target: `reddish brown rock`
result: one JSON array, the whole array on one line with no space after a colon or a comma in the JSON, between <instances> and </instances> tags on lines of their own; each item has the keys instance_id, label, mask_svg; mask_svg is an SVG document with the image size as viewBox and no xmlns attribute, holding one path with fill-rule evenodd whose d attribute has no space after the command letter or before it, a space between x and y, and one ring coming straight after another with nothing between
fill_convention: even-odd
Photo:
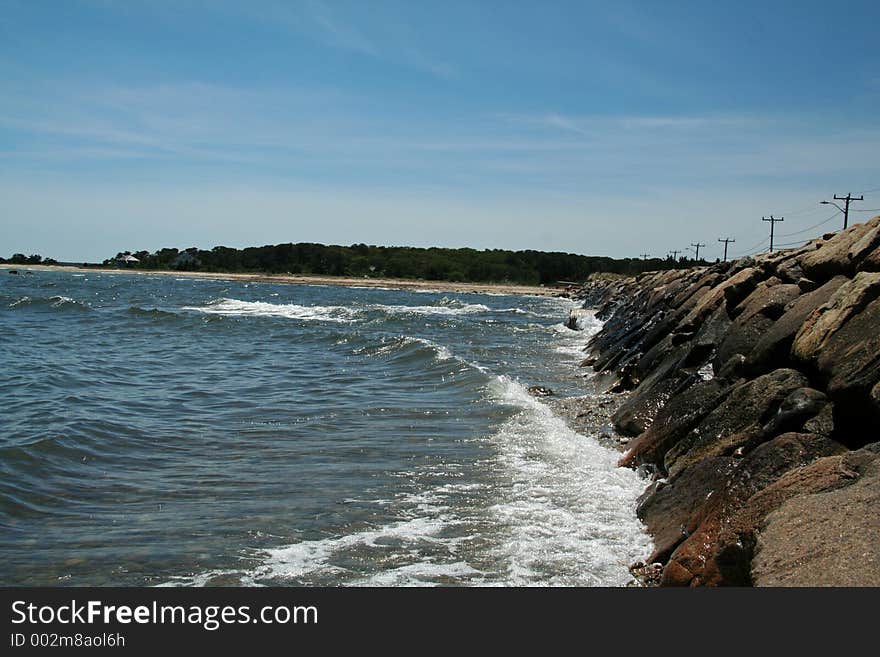
<instances>
[{"instance_id":1,"label":"reddish brown rock","mask_svg":"<svg viewBox=\"0 0 880 657\"><path fill-rule=\"evenodd\" d=\"M677 562L671 562L664 567L660 582L660 586L669 587L682 587L691 585L694 577L692 572Z\"/></svg>"},{"instance_id":2,"label":"reddish brown rock","mask_svg":"<svg viewBox=\"0 0 880 657\"><path fill-rule=\"evenodd\" d=\"M736 464L732 458L708 459L690 468L674 481L660 487L639 505L637 513L654 540L655 551L647 561L654 562L665 562L674 549L688 537L688 526L692 524L692 517L701 510L716 489L720 489L729 476Z\"/></svg>"},{"instance_id":3,"label":"reddish brown rock","mask_svg":"<svg viewBox=\"0 0 880 657\"><path fill-rule=\"evenodd\" d=\"M751 497L777 480L787 472L806 465L821 457L846 451L843 447L825 437L811 434L786 433L760 446L737 463L723 483L715 488L702 506L693 510L685 527L688 537L672 553L668 567L674 565L679 580L683 570L691 574L689 583L696 585L746 585L750 583L750 567L755 541L755 533L762 517L753 516L750 525L740 521L738 515Z\"/></svg>"}]
</instances>

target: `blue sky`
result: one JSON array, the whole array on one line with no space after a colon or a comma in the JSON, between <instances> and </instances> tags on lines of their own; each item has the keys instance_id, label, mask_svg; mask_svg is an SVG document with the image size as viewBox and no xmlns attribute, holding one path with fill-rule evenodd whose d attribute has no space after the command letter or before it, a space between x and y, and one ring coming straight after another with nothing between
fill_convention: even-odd
<instances>
[{"instance_id":1,"label":"blue sky","mask_svg":"<svg viewBox=\"0 0 880 657\"><path fill-rule=\"evenodd\" d=\"M101 260L121 250L252 245L301 241L552 250L623 257L646 253L660 256L699 241L707 258L721 255L720 237L735 237L732 253L758 250L767 233L761 215L785 216L783 244L840 226L820 200L849 192L867 196L854 210L880 209L880 49L876 48L880 9L878 2L427 2L296 2L84 0L0 0L0 254L37 253L63 260ZM873 216L854 212L851 221Z\"/></svg>"}]
</instances>

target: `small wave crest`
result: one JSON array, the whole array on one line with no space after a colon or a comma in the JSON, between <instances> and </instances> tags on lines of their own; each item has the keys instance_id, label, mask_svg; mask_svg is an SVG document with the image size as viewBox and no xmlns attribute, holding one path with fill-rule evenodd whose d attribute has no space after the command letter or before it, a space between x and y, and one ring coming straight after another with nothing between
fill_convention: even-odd
<instances>
[{"instance_id":1,"label":"small wave crest","mask_svg":"<svg viewBox=\"0 0 880 657\"><path fill-rule=\"evenodd\" d=\"M438 305L422 306L394 305L383 305L379 304L367 307L370 309L380 310L389 314L443 315L448 316L463 315L477 313L489 312L490 308L483 304L471 304L465 303L455 300L442 300Z\"/></svg>"},{"instance_id":2,"label":"small wave crest","mask_svg":"<svg viewBox=\"0 0 880 657\"><path fill-rule=\"evenodd\" d=\"M221 298L202 306L185 306L181 309L209 314L233 316L282 317L291 319L334 322L349 322L353 321L357 313L350 308L342 306L306 306L294 304L281 304L258 301L245 301L228 298Z\"/></svg>"},{"instance_id":3,"label":"small wave crest","mask_svg":"<svg viewBox=\"0 0 880 657\"><path fill-rule=\"evenodd\" d=\"M484 573L467 562L459 553L464 545L473 539L466 527L467 523L450 508L449 495L472 493L473 485L453 483L414 493L404 494L395 499L370 500L374 505L403 507L396 519L348 533L313 539L308 539L276 547L258 549L251 552L257 563L243 570L216 570L183 577L172 577L164 586L204 586L219 578L232 578L244 586L276 585L280 582L304 585L325 585L329 582L351 586L433 586L452 583L481 583ZM355 504L365 500L346 500Z\"/></svg>"},{"instance_id":4,"label":"small wave crest","mask_svg":"<svg viewBox=\"0 0 880 657\"><path fill-rule=\"evenodd\" d=\"M356 349L354 353L359 355L378 356L383 356L392 354L408 347L414 347L425 348L432 352L435 360L450 360L454 358L452 352L446 347L427 339L411 336L400 336L392 339L383 339L380 345L370 345Z\"/></svg>"},{"instance_id":5,"label":"small wave crest","mask_svg":"<svg viewBox=\"0 0 880 657\"><path fill-rule=\"evenodd\" d=\"M23 296L8 304L9 308L35 307L64 308L72 308L85 310L90 308L89 304L74 299L70 297L59 295L55 295L48 297L37 297Z\"/></svg>"}]
</instances>

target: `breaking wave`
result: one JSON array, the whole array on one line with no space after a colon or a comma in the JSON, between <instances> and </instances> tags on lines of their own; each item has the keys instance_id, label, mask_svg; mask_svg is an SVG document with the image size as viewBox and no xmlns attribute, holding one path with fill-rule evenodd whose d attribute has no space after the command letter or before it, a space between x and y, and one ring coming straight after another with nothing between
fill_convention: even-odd
<instances>
[{"instance_id":1,"label":"breaking wave","mask_svg":"<svg viewBox=\"0 0 880 657\"><path fill-rule=\"evenodd\" d=\"M334 322L349 322L354 320L356 312L346 306L306 306L294 304L279 304L257 301L245 301L228 298L222 298L209 303L204 306L183 306L183 310L195 311L207 314L234 316L283 317L292 319Z\"/></svg>"}]
</instances>

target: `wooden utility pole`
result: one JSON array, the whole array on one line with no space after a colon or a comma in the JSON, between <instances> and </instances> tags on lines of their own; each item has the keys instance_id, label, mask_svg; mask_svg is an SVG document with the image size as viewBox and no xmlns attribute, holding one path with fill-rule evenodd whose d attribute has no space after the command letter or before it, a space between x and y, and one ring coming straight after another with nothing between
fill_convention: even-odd
<instances>
[{"instance_id":1,"label":"wooden utility pole","mask_svg":"<svg viewBox=\"0 0 880 657\"><path fill-rule=\"evenodd\" d=\"M835 194L833 198L836 200L841 200L845 202L845 205L843 209L844 215L844 220L843 229L846 229L848 225L848 216L849 206L851 201L864 201L863 194L858 197L852 197L850 192L845 197L839 196ZM833 204L827 201L823 201L822 204Z\"/></svg>"},{"instance_id":2,"label":"wooden utility pole","mask_svg":"<svg viewBox=\"0 0 880 657\"><path fill-rule=\"evenodd\" d=\"M775 218L771 215L769 219L765 217L761 217L763 221L767 221L771 223L770 238L770 245L769 252L773 254L774 229L776 221L777 222L785 221L783 217Z\"/></svg>"},{"instance_id":3,"label":"wooden utility pole","mask_svg":"<svg viewBox=\"0 0 880 657\"><path fill-rule=\"evenodd\" d=\"M735 243L735 239L727 238L723 239L719 238L718 241L724 243L724 256L723 261L725 261L726 263L728 248L728 243Z\"/></svg>"},{"instance_id":4,"label":"wooden utility pole","mask_svg":"<svg viewBox=\"0 0 880 657\"><path fill-rule=\"evenodd\" d=\"M642 260L647 260L647 259L650 254L641 254L641 257L644 259Z\"/></svg>"},{"instance_id":5,"label":"wooden utility pole","mask_svg":"<svg viewBox=\"0 0 880 657\"><path fill-rule=\"evenodd\" d=\"M678 258L678 254L682 251L674 250L670 252L670 256L671 254L673 258L673 260L677 262Z\"/></svg>"},{"instance_id":6,"label":"wooden utility pole","mask_svg":"<svg viewBox=\"0 0 880 657\"><path fill-rule=\"evenodd\" d=\"M695 261L698 262L699 260L699 251L701 247L705 247L707 245L705 244L699 243L693 244L693 243L689 246L695 247Z\"/></svg>"}]
</instances>

